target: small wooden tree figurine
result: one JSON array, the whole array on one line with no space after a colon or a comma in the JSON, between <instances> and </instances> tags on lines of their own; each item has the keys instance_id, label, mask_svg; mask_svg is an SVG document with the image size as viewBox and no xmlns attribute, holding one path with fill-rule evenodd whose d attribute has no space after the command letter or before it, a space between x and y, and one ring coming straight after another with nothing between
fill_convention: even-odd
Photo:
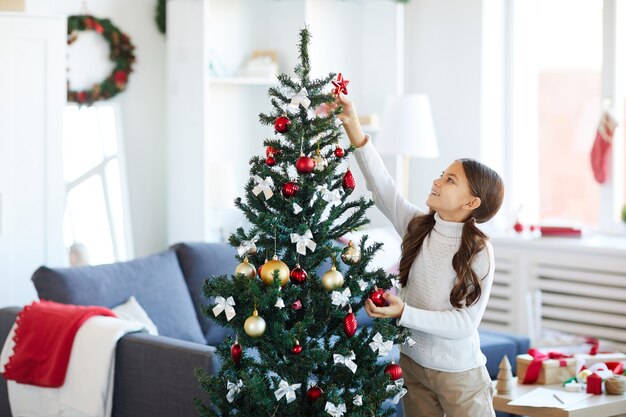
<instances>
[{"instance_id":1,"label":"small wooden tree figurine","mask_svg":"<svg viewBox=\"0 0 626 417\"><path fill-rule=\"evenodd\" d=\"M513 387L513 380L514 380L511 369L511 365L506 354L500 362L496 386L497 394L502 395L510 395L512 391Z\"/></svg>"}]
</instances>

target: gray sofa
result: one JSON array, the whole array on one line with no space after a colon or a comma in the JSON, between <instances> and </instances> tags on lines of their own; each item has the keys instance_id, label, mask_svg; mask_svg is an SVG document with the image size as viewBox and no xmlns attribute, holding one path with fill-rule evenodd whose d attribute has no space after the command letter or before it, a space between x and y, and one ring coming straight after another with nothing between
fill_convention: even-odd
<instances>
[{"instance_id":1,"label":"gray sofa","mask_svg":"<svg viewBox=\"0 0 626 417\"><path fill-rule=\"evenodd\" d=\"M55 268L41 267L34 273L32 280L41 299L83 305L101 305L112 307L124 302L133 294L158 328L160 335L130 334L120 339L116 352L113 415L117 417L172 417L197 415L193 401L194 396L209 402L196 381L194 369L200 367L211 373L217 372L219 365L214 348L229 332L203 315L201 305L206 302L202 296L201 289L204 279L213 275L232 274L238 262L235 258L235 250L226 244L198 243L180 243L163 252L143 258L114 264L73 268ZM529 338L498 333L481 331L481 347L488 359L488 371L495 378L500 360L506 353L514 367L515 356L528 350ZM5 340L20 308L10 307L0 309L0 344ZM0 376L0 416L11 417L5 380ZM358 315L359 327L371 322L362 309ZM402 415L401 407L398 407L398 416Z\"/></svg>"}]
</instances>

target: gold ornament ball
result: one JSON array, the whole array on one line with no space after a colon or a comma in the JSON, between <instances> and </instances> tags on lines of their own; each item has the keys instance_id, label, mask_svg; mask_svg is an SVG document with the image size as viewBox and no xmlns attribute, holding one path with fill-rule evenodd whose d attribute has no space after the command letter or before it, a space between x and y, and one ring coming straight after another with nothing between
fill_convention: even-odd
<instances>
[{"instance_id":1,"label":"gold ornament ball","mask_svg":"<svg viewBox=\"0 0 626 417\"><path fill-rule=\"evenodd\" d=\"M275 255L273 259L264 264L261 271L261 278L263 282L267 285L271 285L274 280L274 271L278 269L278 277L280 281L280 285L282 286L286 285L289 280L290 271L288 266L283 262L279 260Z\"/></svg>"},{"instance_id":2,"label":"gold ornament ball","mask_svg":"<svg viewBox=\"0 0 626 417\"><path fill-rule=\"evenodd\" d=\"M256 274L256 270L253 264L249 263L248 259L249 258L245 257L242 263L241 263L236 267L235 274L240 274L240 273L249 278L255 278Z\"/></svg>"},{"instance_id":3,"label":"gold ornament ball","mask_svg":"<svg viewBox=\"0 0 626 417\"><path fill-rule=\"evenodd\" d=\"M263 335L265 331L266 327L266 323L264 319L258 315L256 308L251 316L247 318L244 324L244 329L247 335L251 337L259 337Z\"/></svg>"},{"instance_id":4,"label":"gold ornament ball","mask_svg":"<svg viewBox=\"0 0 626 417\"><path fill-rule=\"evenodd\" d=\"M338 271L334 265L330 270L325 273L322 278L322 285L326 290L331 291L341 287L344 283L344 279L342 274Z\"/></svg>"},{"instance_id":5,"label":"gold ornament ball","mask_svg":"<svg viewBox=\"0 0 626 417\"><path fill-rule=\"evenodd\" d=\"M361 259L361 252L359 248L355 246L351 240L348 246L342 250L341 258L344 263L351 266L356 265Z\"/></svg>"}]
</instances>

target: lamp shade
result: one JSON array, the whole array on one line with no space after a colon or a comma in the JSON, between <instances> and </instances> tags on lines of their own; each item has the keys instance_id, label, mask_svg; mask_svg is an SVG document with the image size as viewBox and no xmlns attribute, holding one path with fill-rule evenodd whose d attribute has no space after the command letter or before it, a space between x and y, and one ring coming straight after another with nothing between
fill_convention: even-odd
<instances>
[{"instance_id":1,"label":"lamp shade","mask_svg":"<svg viewBox=\"0 0 626 417\"><path fill-rule=\"evenodd\" d=\"M429 98L424 94L407 95L391 97L387 100L384 111L380 131L375 142L378 150L381 154L390 154L424 158L436 158L439 154Z\"/></svg>"}]
</instances>

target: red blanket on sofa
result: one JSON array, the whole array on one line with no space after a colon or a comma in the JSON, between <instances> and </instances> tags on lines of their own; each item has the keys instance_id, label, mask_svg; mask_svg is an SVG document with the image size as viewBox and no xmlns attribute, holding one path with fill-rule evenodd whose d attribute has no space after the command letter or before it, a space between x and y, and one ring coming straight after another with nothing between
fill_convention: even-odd
<instances>
[{"instance_id":1,"label":"red blanket on sofa","mask_svg":"<svg viewBox=\"0 0 626 417\"><path fill-rule=\"evenodd\" d=\"M45 387L59 387L63 385L75 336L81 325L92 316L99 315L117 317L110 309L102 307L68 305L44 300L25 306L16 319L15 341L14 352L5 367L3 378L21 383Z\"/></svg>"}]
</instances>

